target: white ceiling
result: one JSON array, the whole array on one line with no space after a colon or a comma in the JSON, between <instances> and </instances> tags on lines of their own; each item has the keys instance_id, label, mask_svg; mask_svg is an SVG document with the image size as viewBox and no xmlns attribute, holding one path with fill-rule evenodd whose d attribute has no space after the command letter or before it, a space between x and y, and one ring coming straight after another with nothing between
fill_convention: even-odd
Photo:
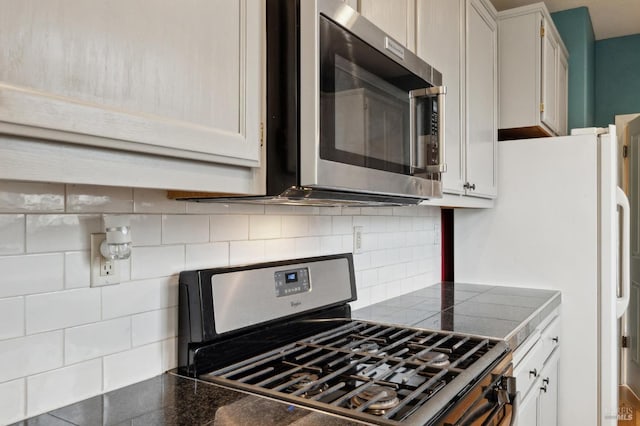
<instances>
[{"instance_id":1,"label":"white ceiling","mask_svg":"<svg viewBox=\"0 0 640 426\"><path fill-rule=\"evenodd\" d=\"M594 30L596 40L611 38L640 33L640 0L543 0L550 12L555 12L574 8L584 6L588 7ZM541 0L491 0L498 11L535 3Z\"/></svg>"}]
</instances>

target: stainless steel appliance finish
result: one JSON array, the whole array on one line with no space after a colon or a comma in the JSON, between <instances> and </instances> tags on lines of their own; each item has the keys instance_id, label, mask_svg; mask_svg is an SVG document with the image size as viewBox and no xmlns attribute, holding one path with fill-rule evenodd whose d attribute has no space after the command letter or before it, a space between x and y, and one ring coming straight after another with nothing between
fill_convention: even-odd
<instances>
[{"instance_id":1,"label":"stainless steel appliance finish","mask_svg":"<svg viewBox=\"0 0 640 426\"><path fill-rule=\"evenodd\" d=\"M440 73L340 0L267 0L267 50L266 197L190 198L196 201L237 201L306 204L364 204L389 205L418 204L421 200L442 196L441 173L446 171L444 160L444 99L446 91Z\"/></svg>"},{"instance_id":2,"label":"stainless steel appliance finish","mask_svg":"<svg viewBox=\"0 0 640 426\"><path fill-rule=\"evenodd\" d=\"M382 324L351 319L348 301L356 299L352 254L343 254L237 267L186 271L180 274L179 339L179 373L369 424L455 424L459 425L506 424L511 417L511 401L515 392L510 376L510 353L504 341L484 337ZM310 304L302 309L301 297L313 298L316 293L323 302Z\"/></svg>"}]
</instances>

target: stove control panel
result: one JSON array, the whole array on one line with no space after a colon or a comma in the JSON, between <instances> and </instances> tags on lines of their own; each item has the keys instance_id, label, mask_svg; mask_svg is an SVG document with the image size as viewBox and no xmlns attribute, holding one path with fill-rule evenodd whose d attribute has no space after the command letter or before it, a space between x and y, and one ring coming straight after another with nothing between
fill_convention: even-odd
<instances>
[{"instance_id":1,"label":"stove control panel","mask_svg":"<svg viewBox=\"0 0 640 426\"><path fill-rule=\"evenodd\" d=\"M289 296L301 293L305 293L311 291L311 286L309 274L309 269L306 267L283 271L278 271L274 273L276 297L280 297Z\"/></svg>"}]
</instances>

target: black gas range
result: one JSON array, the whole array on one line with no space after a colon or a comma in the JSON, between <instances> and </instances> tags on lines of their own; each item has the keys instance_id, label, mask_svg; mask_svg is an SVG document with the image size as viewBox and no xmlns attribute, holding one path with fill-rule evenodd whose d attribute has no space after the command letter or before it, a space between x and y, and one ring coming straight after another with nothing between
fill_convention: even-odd
<instances>
[{"instance_id":1,"label":"black gas range","mask_svg":"<svg viewBox=\"0 0 640 426\"><path fill-rule=\"evenodd\" d=\"M179 374L191 377L360 422L374 424L464 425L507 425L511 417L515 386L511 374L511 355L505 342L483 337L370 322L351 319L348 302L356 299L355 280L351 253L225 268L186 271L180 274L179 328Z\"/></svg>"}]
</instances>

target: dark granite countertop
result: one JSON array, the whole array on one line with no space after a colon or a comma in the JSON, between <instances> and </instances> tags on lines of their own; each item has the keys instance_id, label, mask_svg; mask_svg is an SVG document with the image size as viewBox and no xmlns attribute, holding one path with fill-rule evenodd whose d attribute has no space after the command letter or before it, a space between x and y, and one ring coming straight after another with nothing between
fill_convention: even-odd
<instances>
[{"instance_id":1,"label":"dark granite countertop","mask_svg":"<svg viewBox=\"0 0 640 426\"><path fill-rule=\"evenodd\" d=\"M79 402L21 422L15 425L42 426L99 425L128 425L132 426L161 425L282 425L307 426L322 425L337 426L358 424L332 416L310 411L296 406L242 393L209 383L181 377L170 372L142 382ZM354 311L353 318L396 324L474 334L507 340L513 349L523 341L545 316L560 304L560 292L554 291L455 283L441 283Z\"/></svg>"},{"instance_id":2,"label":"dark granite countertop","mask_svg":"<svg viewBox=\"0 0 640 426\"><path fill-rule=\"evenodd\" d=\"M513 350L525 340L540 322L552 311L560 305L561 296L559 291L460 283L444 283L438 284L353 311L352 318L438 330L444 330L496 338L505 340Z\"/></svg>"}]
</instances>

